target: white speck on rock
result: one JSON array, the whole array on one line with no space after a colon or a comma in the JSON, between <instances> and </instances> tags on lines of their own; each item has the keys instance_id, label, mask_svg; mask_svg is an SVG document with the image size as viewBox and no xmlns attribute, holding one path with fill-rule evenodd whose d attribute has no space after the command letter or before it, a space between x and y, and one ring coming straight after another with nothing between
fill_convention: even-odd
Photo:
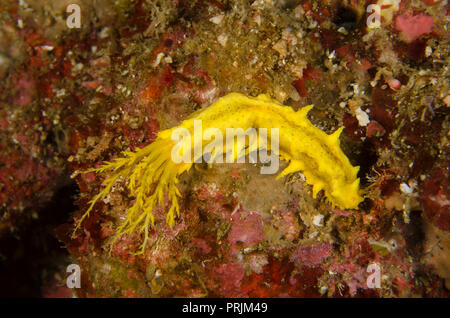
<instances>
[{"instance_id":1,"label":"white speck on rock","mask_svg":"<svg viewBox=\"0 0 450 318\"><path fill-rule=\"evenodd\" d=\"M219 38L217 38L219 43L224 47L225 47L228 39L228 36L224 34L222 34L217 37Z\"/></svg>"},{"instance_id":2,"label":"white speck on rock","mask_svg":"<svg viewBox=\"0 0 450 318\"><path fill-rule=\"evenodd\" d=\"M41 49L45 51L51 51L55 48L53 46L49 45L44 45L40 46Z\"/></svg>"},{"instance_id":3,"label":"white speck on rock","mask_svg":"<svg viewBox=\"0 0 450 318\"><path fill-rule=\"evenodd\" d=\"M356 117L358 121L360 126L364 127L367 126L370 121L368 114L359 107L356 111Z\"/></svg>"},{"instance_id":4,"label":"white speck on rock","mask_svg":"<svg viewBox=\"0 0 450 318\"><path fill-rule=\"evenodd\" d=\"M323 223L324 216L322 215L315 215L313 218L313 224L319 227L322 227L323 225L322 221Z\"/></svg>"},{"instance_id":5,"label":"white speck on rock","mask_svg":"<svg viewBox=\"0 0 450 318\"><path fill-rule=\"evenodd\" d=\"M224 14L220 14L218 15L213 17L209 19L209 21L215 24L220 24L222 21L224 17Z\"/></svg>"},{"instance_id":6,"label":"white speck on rock","mask_svg":"<svg viewBox=\"0 0 450 318\"><path fill-rule=\"evenodd\" d=\"M406 183L402 183L400 186L400 190L404 193L407 194L411 194L413 191L413 189L409 187Z\"/></svg>"},{"instance_id":7,"label":"white speck on rock","mask_svg":"<svg viewBox=\"0 0 450 318\"><path fill-rule=\"evenodd\" d=\"M153 67L157 67L160 63L164 56L164 53L160 52L157 56L153 64L152 65Z\"/></svg>"}]
</instances>

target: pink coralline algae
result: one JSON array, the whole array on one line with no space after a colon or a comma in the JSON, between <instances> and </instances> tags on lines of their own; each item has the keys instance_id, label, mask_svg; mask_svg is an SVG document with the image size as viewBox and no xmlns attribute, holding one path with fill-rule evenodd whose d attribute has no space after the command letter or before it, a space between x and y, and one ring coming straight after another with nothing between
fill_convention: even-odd
<instances>
[{"instance_id":1,"label":"pink coralline algae","mask_svg":"<svg viewBox=\"0 0 450 318\"><path fill-rule=\"evenodd\" d=\"M358 266L357 264L335 264L332 266L332 270L348 278L344 280L349 289L350 295L355 296L359 288L360 289L367 289L366 281L367 277L366 273L366 268L362 266Z\"/></svg>"},{"instance_id":2,"label":"pink coralline algae","mask_svg":"<svg viewBox=\"0 0 450 318\"><path fill-rule=\"evenodd\" d=\"M32 96L35 91L35 82L30 78L28 74L24 74L23 77L20 78L16 84L17 94L14 99L13 101L15 105L21 106L25 106L29 104L32 100Z\"/></svg>"},{"instance_id":3,"label":"pink coralline algae","mask_svg":"<svg viewBox=\"0 0 450 318\"><path fill-rule=\"evenodd\" d=\"M332 245L329 243L323 243L309 246L304 246L297 248L291 256L290 259L292 261L298 266L305 265L310 266L314 266L319 265L328 257L332 255Z\"/></svg>"},{"instance_id":4,"label":"pink coralline algae","mask_svg":"<svg viewBox=\"0 0 450 318\"><path fill-rule=\"evenodd\" d=\"M237 265L231 264L223 264L216 270L215 274L217 275L216 277L220 283L220 289L222 294L231 297L243 297L242 293L240 290L242 280L244 277L244 271L242 267Z\"/></svg>"},{"instance_id":5,"label":"pink coralline algae","mask_svg":"<svg viewBox=\"0 0 450 318\"><path fill-rule=\"evenodd\" d=\"M0 159L4 166L0 170L0 183L2 186L2 191L0 194L0 204L6 204L8 203L11 208L16 208L22 205L25 206L31 205L31 203L26 204L22 203L28 198L32 198L39 195L43 203L52 196L52 191L45 191L46 187L53 184L52 178L55 172L31 157L21 156L19 152L9 153L9 156L0 155Z\"/></svg>"},{"instance_id":6,"label":"pink coralline algae","mask_svg":"<svg viewBox=\"0 0 450 318\"><path fill-rule=\"evenodd\" d=\"M404 14L396 17L395 27L405 38L406 42L410 43L421 37L422 35L427 34L431 32L433 28L433 18L430 16L425 14L421 14L414 16L408 14Z\"/></svg>"},{"instance_id":7,"label":"pink coralline algae","mask_svg":"<svg viewBox=\"0 0 450 318\"><path fill-rule=\"evenodd\" d=\"M275 227L279 229L288 240L294 240L299 236L301 229L298 222L296 214L290 210L286 210L284 211L275 211L274 216L272 223Z\"/></svg>"},{"instance_id":8,"label":"pink coralline algae","mask_svg":"<svg viewBox=\"0 0 450 318\"><path fill-rule=\"evenodd\" d=\"M233 217L232 225L228 237L228 241L233 244L238 244L239 241L246 247L248 247L256 244L263 240L264 236L263 231L263 225L261 217L258 213L254 212L250 212L246 217L241 217L241 213L236 213Z\"/></svg>"},{"instance_id":9,"label":"pink coralline algae","mask_svg":"<svg viewBox=\"0 0 450 318\"><path fill-rule=\"evenodd\" d=\"M211 248L206 240L202 238L193 238L192 240L194 247L196 247L201 254L208 254L211 250L213 248Z\"/></svg>"}]
</instances>

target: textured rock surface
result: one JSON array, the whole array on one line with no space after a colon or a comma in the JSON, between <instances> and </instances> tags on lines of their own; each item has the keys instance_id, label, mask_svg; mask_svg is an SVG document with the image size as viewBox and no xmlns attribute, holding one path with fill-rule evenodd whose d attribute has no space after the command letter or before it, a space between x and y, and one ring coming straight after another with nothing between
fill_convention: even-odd
<instances>
[{"instance_id":1,"label":"textured rock surface","mask_svg":"<svg viewBox=\"0 0 450 318\"><path fill-rule=\"evenodd\" d=\"M271 297L412 296L449 297L448 244L449 219L448 146L449 44L445 2L402 1L399 7L387 9L379 29L366 29L366 6L374 1L230 1L75 1L82 9L82 28L69 30L65 24L65 0L45 4L41 1L4 1L0 15L0 235L1 277L18 277L28 272L34 283L20 290L12 283L2 286L3 294L62 296L71 295L64 287L65 265L76 262L82 269L82 288L75 291L76 296L137 297L211 296L226 297ZM198 165L180 178L181 213L173 228L167 226L163 209L154 210L155 223L144 255L136 255L143 237L135 234L122 237L109 255L108 245L133 201L123 184L118 183L109 197L98 203L75 237L71 237L74 223L83 213L104 180L96 175L75 173L116 157L123 151L150 144L158 131L178 124L192 112L207 106L230 91L254 96L263 92L296 109L314 103L309 119L327 134L344 125L341 145L353 165L359 165L365 200L357 210L336 210L326 203L322 193L314 200L300 173L280 180L260 175L259 167L248 164ZM374 263L381 265L381 289L367 288L368 265Z\"/></svg>"}]
</instances>

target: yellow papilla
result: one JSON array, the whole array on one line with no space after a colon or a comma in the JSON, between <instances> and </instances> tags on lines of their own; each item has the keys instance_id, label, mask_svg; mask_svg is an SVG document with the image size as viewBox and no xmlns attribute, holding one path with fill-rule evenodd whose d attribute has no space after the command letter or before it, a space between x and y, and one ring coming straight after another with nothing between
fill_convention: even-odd
<instances>
[{"instance_id":1,"label":"yellow papilla","mask_svg":"<svg viewBox=\"0 0 450 318\"><path fill-rule=\"evenodd\" d=\"M219 99L208 107L194 113L180 125L159 132L155 141L142 149L138 149L134 152L124 152L125 157L115 159L111 162L105 162L100 168L88 170L99 173L108 172L108 177L104 180L104 189L91 200L89 208L77 223L75 232L92 209L96 202L106 197L117 180L128 181L127 186L130 194L135 198L135 202L128 211L126 220L118 227L113 244L117 238L135 231L144 232L144 237L141 252L145 249L149 234L149 227L154 225L153 209L157 206L165 207L165 202L171 204L166 216L167 223L172 226L180 211L178 203L179 192L177 186L179 175L191 168L192 163L175 163L170 156L175 143L171 138L173 130L177 128L186 128L194 137L194 120L202 120L202 131L211 128L218 128L225 137L226 128L265 128L269 131L273 128L279 128L279 156L290 163L276 178L295 172L301 171L305 177L308 184L312 185L314 199L320 190L323 190L330 203L342 209L355 209L362 200L359 189L359 180L356 175L360 167L353 167L340 148L339 137L342 131L342 127L330 136L314 126L306 116L312 105L294 111L291 107L285 106L266 95L262 94L255 98L236 93L231 93ZM266 147L270 148L270 141L266 145L258 138L253 144L238 145L239 149L235 149L233 156L235 160L240 154ZM201 141L203 146L211 142L192 138L192 154L197 143ZM225 148L222 153L212 155L216 157L225 154Z\"/></svg>"}]
</instances>

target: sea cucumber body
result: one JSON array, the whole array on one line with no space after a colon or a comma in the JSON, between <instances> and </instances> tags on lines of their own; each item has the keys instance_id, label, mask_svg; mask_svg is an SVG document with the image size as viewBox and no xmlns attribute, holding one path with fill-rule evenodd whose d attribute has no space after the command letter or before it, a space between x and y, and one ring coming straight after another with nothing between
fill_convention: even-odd
<instances>
[{"instance_id":1,"label":"sea cucumber body","mask_svg":"<svg viewBox=\"0 0 450 318\"><path fill-rule=\"evenodd\" d=\"M203 131L209 128L219 128L225 137L226 128L265 128L269 131L273 128L279 128L279 154L281 158L290 162L289 166L278 176L280 177L292 172L301 171L305 175L307 183L313 185L313 196L323 189L327 197L332 204L343 209L356 208L362 199L359 193L359 180L356 175L360 167L353 167L340 148L339 136L343 129L338 129L334 134L329 135L316 127L308 120L306 115L313 106L307 106L295 112L290 106L285 106L265 95L260 95L255 98L249 97L236 93L230 93L206 108L199 111L176 127L160 132L157 138L169 139L174 129L181 127L186 128L193 134L194 128L194 120L202 120L202 127ZM207 140L201 143L208 144Z\"/></svg>"},{"instance_id":2,"label":"sea cucumber body","mask_svg":"<svg viewBox=\"0 0 450 318\"><path fill-rule=\"evenodd\" d=\"M165 207L167 202L171 204L166 216L167 223L172 226L180 212L177 198L181 195L177 187L178 176L191 168L193 163L202 157L206 151L205 147L210 141L204 138L196 139L195 121L201 121L202 127L200 133L212 128L227 137L227 128L258 129L259 134L246 144L242 139L234 144L232 150L227 147L227 141L221 140L217 148L213 148L214 154L213 159L229 154L232 159L241 158L246 154L263 148L270 149L290 164L279 174L278 178L293 172L302 171L307 183L313 186L313 198L323 189L328 201L342 209L356 209L363 198L359 195L359 181L357 177L358 167L353 167L340 148L339 138L342 128L329 135L314 126L307 118L307 113L313 106L307 106L295 112L291 107L285 106L265 95L260 95L254 98L235 93L231 93L219 99L207 108L195 112L178 126L160 131L155 141L142 149L138 149L134 152L125 152L125 157L106 162L101 167L88 170L99 173L110 171L109 175L104 181L105 187L90 202L90 207L78 222L75 232L92 209L96 202L105 198L111 191L116 181L121 180L125 181L131 196L135 198L133 205L127 212L127 218L118 228L112 246L119 237L136 231L145 233L141 251L145 249L149 236L149 227L154 225L153 209L157 206ZM178 148L173 136L175 130L184 127L192 138L182 139L182 146ZM276 149L271 149L272 142L271 137L272 128L278 128L278 154ZM193 161L173 161L174 148L178 154L189 154ZM261 131L267 131L267 137L261 137Z\"/></svg>"}]
</instances>

